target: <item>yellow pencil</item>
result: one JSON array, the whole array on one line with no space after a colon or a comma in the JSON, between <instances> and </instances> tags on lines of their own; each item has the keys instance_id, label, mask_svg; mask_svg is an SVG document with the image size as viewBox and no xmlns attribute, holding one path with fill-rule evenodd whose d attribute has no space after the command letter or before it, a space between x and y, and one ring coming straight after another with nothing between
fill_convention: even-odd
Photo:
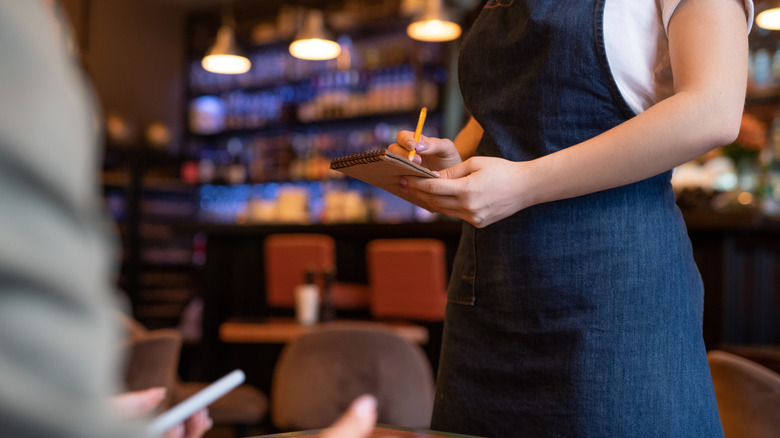
<instances>
[{"instance_id":1,"label":"yellow pencil","mask_svg":"<svg viewBox=\"0 0 780 438\"><path fill-rule=\"evenodd\" d=\"M414 139L415 143L419 142L419 141L427 113L427 108L423 107L420 113L417 125L414 135ZM415 157L416 152L413 148L408 155L408 159L411 160Z\"/></svg>"}]
</instances>

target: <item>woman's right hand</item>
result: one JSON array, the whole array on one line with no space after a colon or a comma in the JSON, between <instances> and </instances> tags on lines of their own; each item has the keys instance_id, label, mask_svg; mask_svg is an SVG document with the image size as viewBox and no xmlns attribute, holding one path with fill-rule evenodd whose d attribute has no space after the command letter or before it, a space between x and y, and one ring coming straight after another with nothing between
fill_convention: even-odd
<instances>
[{"instance_id":1,"label":"woman's right hand","mask_svg":"<svg viewBox=\"0 0 780 438\"><path fill-rule=\"evenodd\" d=\"M332 426L324 430L323 438L368 438L371 434L377 419L377 401L375 397L371 395L363 395L354 400L349 407Z\"/></svg>"},{"instance_id":2,"label":"woman's right hand","mask_svg":"<svg viewBox=\"0 0 780 438\"><path fill-rule=\"evenodd\" d=\"M431 170L438 171L457 165L462 161L458 151L451 140L432 137L421 136L418 142L414 142L414 133L410 131L400 131L397 135L396 142L388 147L388 150L403 156L407 156L410 151L415 150L416 154L413 161Z\"/></svg>"}]
</instances>

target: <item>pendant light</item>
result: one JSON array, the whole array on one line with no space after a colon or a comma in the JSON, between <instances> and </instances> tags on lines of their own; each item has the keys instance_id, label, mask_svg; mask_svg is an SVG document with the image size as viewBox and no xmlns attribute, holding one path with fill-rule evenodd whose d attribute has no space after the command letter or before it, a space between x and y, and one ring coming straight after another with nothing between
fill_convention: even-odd
<instances>
[{"instance_id":1,"label":"pendant light","mask_svg":"<svg viewBox=\"0 0 780 438\"><path fill-rule=\"evenodd\" d=\"M774 8L768 9L761 12L756 16L755 21L756 25L762 28L770 30L780 30L780 7L776 7Z\"/></svg>"},{"instance_id":2,"label":"pendant light","mask_svg":"<svg viewBox=\"0 0 780 438\"><path fill-rule=\"evenodd\" d=\"M324 26L324 20L322 11L314 9L307 11L305 18L303 27L296 36L294 41L290 44L289 49L290 53L296 58L308 60L326 60L338 57L341 52L341 46L329 35Z\"/></svg>"},{"instance_id":3,"label":"pendant light","mask_svg":"<svg viewBox=\"0 0 780 438\"><path fill-rule=\"evenodd\" d=\"M202 61L202 65L205 70L213 73L228 74L240 74L245 73L251 69L251 61L242 54L236 43L235 36L235 20L231 10L229 11L226 5L223 10L222 24L218 31L216 41Z\"/></svg>"},{"instance_id":4,"label":"pendant light","mask_svg":"<svg viewBox=\"0 0 780 438\"><path fill-rule=\"evenodd\" d=\"M407 33L411 38L422 41L431 42L444 42L456 39L461 35L461 27L456 23L448 19L445 12L442 7L442 0L427 0L423 14L415 21L407 27Z\"/></svg>"}]
</instances>

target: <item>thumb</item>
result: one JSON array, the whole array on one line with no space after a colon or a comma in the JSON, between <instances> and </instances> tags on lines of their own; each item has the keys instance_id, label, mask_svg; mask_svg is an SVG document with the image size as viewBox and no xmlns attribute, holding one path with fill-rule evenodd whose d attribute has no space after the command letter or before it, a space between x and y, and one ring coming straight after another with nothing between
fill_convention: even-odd
<instances>
[{"instance_id":1,"label":"thumb","mask_svg":"<svg viewBox=\"0 0 780 438\"><path fill-rule=\"evenodd\" d=\"M370 434L376 421L377 414L376 410L377 406L377 400L371 395L363 395L352 402L348 409L336 422L333 426L325 431L323 438L367 438Z\"/></svg>"},{"instance_id":2,"label":"thumb","mask_svg":"<svg viewBox=\"0 0 780 438\"><path fill-rule=\"evenodd\" d=\"M468 160L446 169L439 171L440 177L446 179L455 179L464 177L478 170L478 167L474 165L473 159L468 159Z\"/></svg>"},{"instance_id":3,"label":"thumb","mask_svg":"<svg viewBox=\"0 0 780 438\"><path fill-rule=\"evenodd\" d=\"M166 388L162 387L154 387L144 390L124 393L111 398L110 403L116 412L124 418L137 418L149 414L155 410L164 399L166 395Z\"/></svg>"}]
</instances>

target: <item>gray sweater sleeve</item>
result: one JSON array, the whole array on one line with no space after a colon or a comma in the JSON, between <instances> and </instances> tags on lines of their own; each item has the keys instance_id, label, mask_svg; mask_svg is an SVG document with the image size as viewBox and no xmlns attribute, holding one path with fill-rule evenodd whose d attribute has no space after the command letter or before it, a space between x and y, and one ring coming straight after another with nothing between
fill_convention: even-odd
<instances>
[{"instance_id":1,"label":"gray sweater sleeve","mask_svg":"<svg viewBox=\"0 0 780 438\"><path fill-rule=\"evenodd\" d=\"M98 189L98 150L88 89L79 68L66 51L53 13L39 0L1 0L0 5L0 437L51 437L74 438L143 436L139 425L122 424L109 409L107 398L118 390L117 329L110 313L116 302L111 275L113 254Z\"/></svg>"}]
</instances>

